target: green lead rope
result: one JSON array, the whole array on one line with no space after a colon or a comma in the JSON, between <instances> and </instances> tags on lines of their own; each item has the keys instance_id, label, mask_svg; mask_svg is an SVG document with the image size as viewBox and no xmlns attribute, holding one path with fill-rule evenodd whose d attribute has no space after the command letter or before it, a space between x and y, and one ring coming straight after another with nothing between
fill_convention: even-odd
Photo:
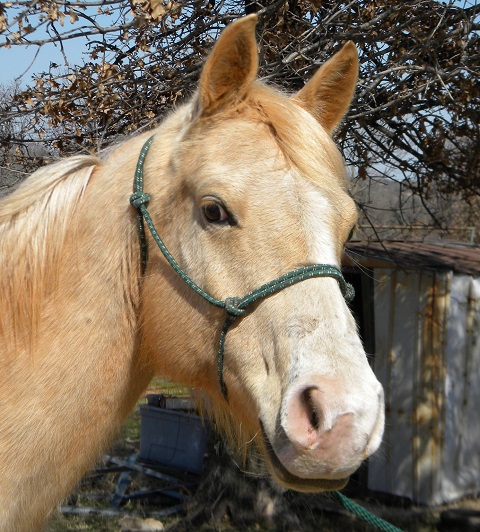
<instances>
[{"instance_id":1,"label":"green lead rope","mask_svg":"<svg viewBox=\"0 0 480 532\"><path fill-rule=\"evenodd\" d=\"M278 292L292 285L305 280L317 277L332 277L337 281L344 297L347 301L351 301L354 296L353 286L346 282L340 270L335 266L324 264L316 264L296 269L285 274L269 282L250 292L243 297L230 297L223 300L218 300L206 292L191 279L182 269L168 250L158 233L149 214L147 207L150 197L144 191L144 181L143 166L148 151L154 139L154 135L146 141L141 150L137 164L134 178L133 193L130 197L130 203L137 211L137 218L140 241L142 273L146 270L148 259L148 247L145 232L145 222L157 245L168 262L174 270L185 283L212 305L225 309L226 313L224 324L221 330L217 354L218 378L223 397L227 400L227 391L223 377L223 370L224 348L226 335L233 322L247 313L253 303ZM335 492L341 503L351 512L360 517L380 530L388 532L396 532L400 530L372 514L340 493Z\"/></svg>"},{"instance_id":2,"label":"green lead rope","mask_svg":"<svg viewBox=\"0 0 480 532\"><path fill-rule=\"evenodd\" d=\"M402 530L373 514L355 502L345 496L336 490L335 494L340 503L349 511L369 524L379 530L385 532L402 532Z\"/></svg>"}]
</instances>

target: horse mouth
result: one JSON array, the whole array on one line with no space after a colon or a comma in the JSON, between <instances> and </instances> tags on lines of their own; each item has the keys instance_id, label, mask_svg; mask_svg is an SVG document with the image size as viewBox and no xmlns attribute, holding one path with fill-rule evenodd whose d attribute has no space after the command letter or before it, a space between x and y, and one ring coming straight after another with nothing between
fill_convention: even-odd
<instances>
[{"instance_id":1,"label":"horse mouth","mask_svg":"<svg viewBox=\"0 0 480 532\"><path fill-rule=\"evenodd\" d=\"M289 489L304 492L311 492L334 491L341 489L347 484L349 477L341 479L324 479L320 478L316 479L299 477L288 471L278 458L268 437L264 429L262 422L260 421L261 432L263 440L263 446L266 451L267 460L273 477L281 484Z\"/></svg>"}]
</instances>

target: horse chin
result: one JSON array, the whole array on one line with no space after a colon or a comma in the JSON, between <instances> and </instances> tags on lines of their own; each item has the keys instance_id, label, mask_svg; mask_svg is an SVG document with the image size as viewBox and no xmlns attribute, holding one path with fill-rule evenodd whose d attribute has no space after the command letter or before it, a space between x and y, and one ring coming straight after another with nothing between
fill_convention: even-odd
<instances>
[{"instance_id":1,"label":"horse chin","mask_svg":"<svg viewBox=\"0 0 480 532\"><path fill-rule=\"evenodd\" d=\"M281 485L287 488L302 492L314 492L335 491L343 488L348 483L349 477L341 479L304 478L295 475L288 471L278 458L266 433L260 421L261 432L263 439L263 446L267 460L268 465L273 478Z\"/></svg>"}]
</instances>

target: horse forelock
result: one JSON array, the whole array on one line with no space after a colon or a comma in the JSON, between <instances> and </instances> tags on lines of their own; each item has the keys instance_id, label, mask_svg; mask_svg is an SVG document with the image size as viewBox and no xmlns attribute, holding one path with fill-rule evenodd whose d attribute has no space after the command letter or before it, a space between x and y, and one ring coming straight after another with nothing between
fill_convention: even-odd
<instances>
[{"instance_id":1,"label":"horse forelock","mask_svg":"<svg viewBox=\"0 0 480 532\"><path fill-rule=\"evenodd\" d=\"M330 135L314 118L291 98L261 83L257 83L252 87L250 98L253 106L258 107L265 117L279 146L287 161L295 168L299 170L302 176L325 188L335 185L345 188L346 183L343 158Z\"/></svg>"},{"instance_id":2,"label":"horse forelock","mask_svg":"<svg viewBox=\"0 0 480 532\"><path fill-rule=\"evenodd\" d=\"M346 191L348 187L343 158L329 133L305 110L286 94L261 82L254 82L245 98L219 112L215 115L196 120L195 100L193 104L192 118L189 128L183 128L183 133L187 138L198 125L201 132L200 138L218 123L224 126L235 128L235 119L241 119L264 123L273 137L287 164L298 172L303 177L322 187L326 192L330 191L334 194L339 188ZM202 128L202 121L208 124L206 128Z\"/></svg>"},{"instance_id":3,"label":"horse forelock","mask_svg":"<svg viewBox=\"0 0 480 532\"><path fill-rule=\"evenodd\" d=\"M62 247L71 216L80 202L94 169L101 162L95 156L76 156L39 169L14 192L0 201L0 230L2 273L0 283L2 295L0 299L0 333L12 335L16 346L19 334L31 342L37 325L41 301L46 289L54 283Z\"/></svg>"}]
</instances>

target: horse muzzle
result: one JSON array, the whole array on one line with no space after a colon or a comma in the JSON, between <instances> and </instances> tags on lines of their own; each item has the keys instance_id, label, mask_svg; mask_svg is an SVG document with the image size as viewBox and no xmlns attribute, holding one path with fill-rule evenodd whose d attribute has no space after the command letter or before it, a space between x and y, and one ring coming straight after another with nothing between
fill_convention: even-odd
<instances>
[{"instance_id":1,"label":"horse muzzle","mask_svg":"<svg viewBox=\"0 0 480 532\"><path fill-rule=\"evenodd\" d=\"M265 448L272 473L283 485L302 491L323 491L339 489L345 485L350 475L359 467L363 460L375 452L380 445L384 426L384 403L382 386L376 380L368 387L362 386L356 391L335 380L319 376L291 384L285 393L276 425L270 432L265 424L261 423Z\"/></svg>"}]
</instances>

